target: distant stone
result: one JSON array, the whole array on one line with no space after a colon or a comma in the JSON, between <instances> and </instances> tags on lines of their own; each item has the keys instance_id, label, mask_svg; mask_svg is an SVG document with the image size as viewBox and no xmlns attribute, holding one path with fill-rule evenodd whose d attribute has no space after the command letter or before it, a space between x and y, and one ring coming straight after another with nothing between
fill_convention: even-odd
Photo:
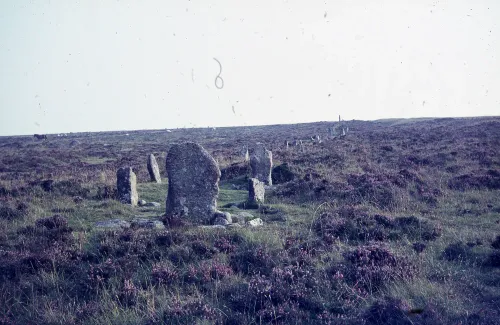
<instances>
[{"instance_id":1,"label":"distant stone","mask_svg":"<svg viewBox=\"0 0 500 325\"><path fill-rule=\"evenodd\" d=\"M244 162L248 162L250 159L249 151L247 147L244 147L243 150Z\"/></svg>"},{"instance_id":2,"label":"distant stone","mask_svg":"<svg viewBox=\"0 0 500 325\"><path fill-rule=\"evenodd\" d=\"M150 154L147 161L147 168L152 182L161 183L161 178L158 164L157 163L155 156L152 154Z\"/></svg>"},{"instance_id":3,"label":"distant stone","mask_svg":"<svg viewBox=\"0 0 500 325\"><path fill-rule=\"evenodd\" d=\"M145 200L141 199L142 200L138 200L138 205L141 206L145 206L147 203Z\"/></svg>"},{"instance_id":4,"label":"distant stone","mask_svg":"<svg viewBox=\"0 0 500 325\"><path fill-rule=\"evenodd\" d=\"M273 165L272 160L272 152L266 149L263 143L257 143L252 149L250 155L250 164L252 171L252 178L256 178L267 185L272 185L271 170Z\"/></svg>"},{"instance_id":5,"label":"distant stone","mask_svg":"<svg viewBox=\"0 0 500 325\"><path fill-rule=\"evenodd\" d=\"M126 204L131 204L132 206L136 206L138 202L138 194L136 186L136 176L131 167L121 167L117 172L117 193L119 201Z\"/></svg>"},{"instance_id":6,"label":"distant stone","mask_svg":"<svg viewBox=\"0 0 500 325\"><path fill-rule=\"evenodd\" d=\"M157 202L149 202L143 205L146 207L161 207L161 204Z\"/></svg>"},{"instance_id":7,"label":"distant stone","mask_svg":"<svg viewBox=\"0 0 500 325\"><path fill-rule=\"evenodd\" d=\"M248 201L249 205L259 205L264 203L264 199L265 193L264 183L255 178L250 178L248 181L248 190L249 194Z\"/></svg>"},{"instance_id":8,"label":"distant stone","mask_svg":"<svg viewBox=\"0 0 500 325\"><path fill-rule=\"evenodd\" d=\"M216 162L204 148L199 144L187 142L189 143L177 144L172 146L169 151L166 160L166 167L169 180L168 194L166 202L166 217L172 216L187 217L193 221L208 224L212 220L217 207L217 199L219 191L218 183L221 175L219 168Z\"/></svg>"},{"instance_id":9,"label":"distant stone","mask_svg":"<svg viewBox=\"0 0 500 325\"><path fill-rule=\"evenodd\" d=\"M247 222L248 225L252 227L256 227L264 225L263 224L263 223L262 219L258 218L254 218L256 219L253 219Z\"/></svg>"},{"instance_id":10,"label":"distant stone","mask_svg":"<svg viewBox=\"0 0 500 325\"><path fill-rule=\"evenodd\" d=\"M95 227L97 228L114 229L123 229L130 228L130 223L121 219L111 219L109 220L99 221L95 223Z\"/></svg>"},{"instance_id":11,"label":"distant stone","mask_svg":"<svg viewBox=\"0 0 500 325\"><path fill-rule=\"evenodd\" d=\"M131 227L138 228L159 229L163 229L165 228L164 223L158 220L153 220L145 218L134 218L131 223Z\"/></svg>"}]
</instances>

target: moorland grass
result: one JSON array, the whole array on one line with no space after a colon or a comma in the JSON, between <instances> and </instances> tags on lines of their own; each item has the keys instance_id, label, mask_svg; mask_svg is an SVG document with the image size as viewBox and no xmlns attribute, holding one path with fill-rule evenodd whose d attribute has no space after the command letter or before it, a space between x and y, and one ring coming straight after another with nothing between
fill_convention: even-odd
<instances>
[{"instance_id":1,"label":"moorland grass","mask_svg":"<svg viewBox=\"0 0 500 325\"><path fill-rule=\"evenodd\" d=\"M233 128L130 132L128 138L118 133L74 134L67 138L36 143L26 137L0 139L5 154L0 160L0 324L406 324L494 324L500 316L500 275L497 238L500 233L500 208L494 170L500 168L498 149L500 134L492 125L500 122L492 119L365 122L356 120L349 125L352 133L343 139L326 140L323 144L305 144L303 148L283 148L283 140L303 139L326 132L328 123L246 128ZM247 211L264 220L264 227L213 229L181 225L162 230L127 229L123 230L96 230L93 226L96 221L116 218L130 220L136 216L162 217L169 182L150 183L146 168L146 157L151 151L163 160L171 143L188 140L201 142L218 160L223 168L242 161L240 146L252 141L264 141L273 151L276 161L290 164L294 178L266 192L266 206ZM137 173L140 199L162 203L160 208L129 207L113 199L115 170L122 165L131 165ZM236 214L240 210L223 206L247 200L245 174L222 181L218 203L219 209ZM79 144L69 147L71 140L78 140Z\"/></svg>"}]
</instances>

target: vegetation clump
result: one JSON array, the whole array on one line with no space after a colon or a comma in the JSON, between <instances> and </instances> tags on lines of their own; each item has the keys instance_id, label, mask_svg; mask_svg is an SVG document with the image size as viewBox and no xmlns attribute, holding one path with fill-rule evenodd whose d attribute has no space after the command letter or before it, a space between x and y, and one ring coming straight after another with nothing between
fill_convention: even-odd
<instances>
[{"instance_id":1,"label":"vegetation clump","mask_svg":"<svg viewBox=\"0 0 500 325\"><path fill-rule=\"evenodd\" d=\"M347 264L342 264L334 267L335 272L339 272L345 276L351 283L356 284L368 292L372 293L381 289L387 284L396 280L406 279L410 279L417 275L418 270L416 266L411 263L408 259L400 257L396 257L388 248L382 245L376 245L372 244L358 247L353 250L344 253L344 258Z\"/></svg>"},{"instance_id":2,"label":"vegetation clump","mask_svg":"<svg viewBox=\"0 0 500 325\"><path fill-rule=\"evenodd\" d=\"M462 175L451 178L448 183L448 186L450 189L463 191L473 189L485 189L496 190L500 189L500 172L497 170L489 170L485 173L480 171L475 173L467 174Z\"/></svg>"},{"instance_id":3,"label":"vegetation clump","mask_svg":"<svg viewBox=\"0 0 500 325\"><path fill-rule=\"evenodd\" d=\"M10 200L0 200L0 219L8 220L23 219L28 213L29 206L27 203L17 200L16 201Z\"/></svg>"},{"instance_id":4,"label":"vegetation clump","mask_svg":"<svg viewBox=\"0 0 500 325\"><path fill-rule=\"evenodd\" d=\"M291 166L289 164L285 163L280 165L273 167L271 176L273 184L280 184L285 183L291 181L295 179L296 175L292 170Z\"/></svg>"},{"instance_id":5,"label":"vegetation clump","mask_svg":"<svg viewBox=\"0 0 500 325\"><path fill-rule=\"evenodd\" d=\"M427 241L434 240L441 235L441 227L426 220L417 218L413 216L407 217L400 217L394 218L381 215L368 215L358 209L344 207L334 211L326 212L321 215L314 221L313 226L316 232L326 241L331 243L337 239L346 242L362 242L375 241L396 240L400 239L404 236L410 240L422 240Z\"/></svg>"}]
</instances>

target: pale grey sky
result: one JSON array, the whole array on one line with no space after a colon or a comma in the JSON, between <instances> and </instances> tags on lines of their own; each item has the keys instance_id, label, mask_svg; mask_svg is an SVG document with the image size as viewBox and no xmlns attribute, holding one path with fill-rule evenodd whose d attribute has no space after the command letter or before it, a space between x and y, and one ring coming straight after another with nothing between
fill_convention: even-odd
<instances>
[{"instance_id":1,"label":"pale grey sky","mask_svg":"<svg viewBox=\"0 0 500 325\"><path fill-rule=\"evenodd\" d=\"M271 124L336 120L340 113L344 119L374 119L396 117L426 117L500 115L500 0L450 0L446 1L408 0L340 0L336 1L294 0L254 0L250 1L214 0L126 1L122 0L40 1L0 0L0 135L188 127ZM219 90L214 85L220 68L214 58L221 62L224 87Z\"/></svg>"}]
</instances>

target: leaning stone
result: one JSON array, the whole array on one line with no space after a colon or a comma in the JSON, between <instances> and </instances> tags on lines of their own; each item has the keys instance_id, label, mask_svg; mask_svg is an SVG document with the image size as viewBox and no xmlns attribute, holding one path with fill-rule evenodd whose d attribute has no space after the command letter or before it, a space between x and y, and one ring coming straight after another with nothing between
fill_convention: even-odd
<instances>
[{"instance_id":1,"label":"leaning stone","mask_svg":"<svg viewBox=\"0 0 500 325\"><path fill-rule=\"evenodd\" d=\"M152 154L150 154L147 161L147 168L150 175L150 178L152 182L161 183L161 178L158 164L157 163L155 156Z\"/></svg>"},{"instance_id":2,"label":"leaning stone","mask_svg":"<svg viewBox=\"0 0 500 325\"><path fill-rule=\"evenodd\" d=\"M248 190L249 194L248 201L250 205L254 205L256 204L258 205L264 203L264 199L265 193L264 183L255 178L250 178L248 182Z\"/></svg>"},{"instance_id":3,"label":"leaning stone","mask_svg":"<svg viewBox=\"0 0 500 325\"><path fill-rule=\"evenodd\" d=\"M114 229L123 229L130 228L131 224L128 222L121 219L111 219L109 220L99 221L95 223L95 227L97 228Z\"/></svg>"},{"instance_id":4,"label":"leaning stone","mask_svg":"<svg viewBox=\"0 0 500 325\"><path fill-rule=\"evenodd\" d=\"M166 160L166 165L169 181L168 194L166 202L166 217L172 216L187 217L193 221L202 223L209 224L217 208L217 199L219 191L218 183L221 175L219 168L216 162L203 147L195 143L185 143L181 144L173 145L169 151Z\"/></svg>"},{"instance_id":5,"label":"leaning stone","mask_svg":"<svg viewBox=\"0 0 500 325\"><path fill-rule=\"evenodd\" d=\"M262 226L263 224L263 223L262 219L258 218L256 218L247 222L248 225L254 227Z\"/></svg>"},{"instance_id":6,"label":"leaning stone","mask_svg":"<svg viewBox=\"0 0 500 325\"><path fill-rule=\"evenodd\" d=\"M244 162L248 162L250 159L249 151L247 147L245 147L243 148Z\"/></svg>"},{"instance_id":7,"label":"leaning stone","mask_svg":"<svg viewBox=\"0 0 500 325\"><path fill-rule=\"evenodd\" d=\"M158 229L165 229L164 225L161 221L157 220L152 220L144 218L134 218L131 223L131 227L138 228Z\"/></svg>"},{"instance_id":8,"label":"leaning stone","mask_svg":"<svg viewBox=\"0 0 500 325\"><path fill-rule=\"evenodd\" d=\"M250 155L250 164L252 171L252 178L256 178L267 185L272 185L271 171L273 166L272 159L272 152L266 149L263 143L257 143L252 149Z\"/></svg>"},{"instance_id":9,"label":"leaning stone","mask_svg":"<svg viewBox=\"0 0 500 325\"><path fill-rule=\"evenodd\" d=\"M130 204L133 206L136 206L138 202L138 195L136 185L136 176L131 167L121 167L117 172L117 193L119 201L123 203Z\"/></svg>"}]
</instances>

